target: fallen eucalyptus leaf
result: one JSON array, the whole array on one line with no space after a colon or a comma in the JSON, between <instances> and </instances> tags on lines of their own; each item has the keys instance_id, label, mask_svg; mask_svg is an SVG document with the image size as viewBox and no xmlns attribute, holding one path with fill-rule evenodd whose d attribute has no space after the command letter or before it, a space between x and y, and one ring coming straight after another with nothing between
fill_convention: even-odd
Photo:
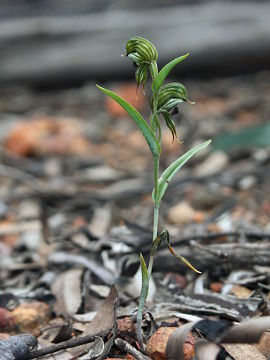
<instances>
[{"instance_id":1,"label":"fallen eucalyptus leaf","mask_svg":"<svg viewBox=\"0 0 270 360\"><path fill-rule=\"evenodd\" d=\"M118 298L118 293L115 287L113 285L108 296L103 302L96 315L89 325L85 331L83 335L86 335L100 331L105 331L112 328L114 323L114 305Z\"/></svg>"},{"instance_id":2,"label":"fallen eucalyptus leaf","mask_svg":"<svg viewBox=\"0 0 270 360\"><path fill-rule=\"evenodd\" d=\"M59 275L53 283L51 289L56 298L55 311L59 314L63 315L66 317L74 316L80 307L82 299L81 292L81 285L82 269L73 269L64 272Z\"/></svg>"}]
</instances>

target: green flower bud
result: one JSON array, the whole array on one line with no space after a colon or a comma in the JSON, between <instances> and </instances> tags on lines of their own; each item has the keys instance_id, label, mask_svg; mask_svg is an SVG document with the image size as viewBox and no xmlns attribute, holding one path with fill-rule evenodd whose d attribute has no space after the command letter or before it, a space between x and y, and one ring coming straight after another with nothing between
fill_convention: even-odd
<instances>
[{"instance_id":1,"label":"green flower bud","mask_svg":"<svg viewBox=\"0 0 270 360\"><path fill-rule=\"evenodd\" d=\"M184 85L183 84L174 82L176 83L170 83L163 86L162 85L159 92L158 103L158 110L159 112L166 111L171 111L180 103L184 101L189 101L187 95L187 91Z\"/></svg>"},{"instance_id":2,"label":"green flower bud","mask_svg":"<svg viewBox=\"0 0 270 360\"><path fill-rule=\"evenodd\" d=\"M145 63L149 64L154 61L157 61L158 55L157 51L154 45L149 41L141 37L137 36L133 37L127 42L126 47L126 56L129 56L138 66Z\"/></svg>"},{"instance_id":3,"label":"green flower bud","mask_svg":"<svg viewBox=\"0 0 270 360\"><path fill-rule=\"evenodd\" d=\"M154 45L149 41L141 37L136 36L131 38L126 45L126 56L130 57L136 66L138 67L135 74L138 87L141 83L144 86L148 76L148 72L149 70L153 79L157 71L157 66L156 62L158 57L157 51Z\"/></svg>"},{"instance_id":4,"label":"green flower bud","mask_svg":"<svg viewBox=\"0 0 270 360\"><path fill-rule=\"evenodd\" d=\"M178 112L178 104L185 101L192 103L188 99L187 90L183 84L174 82L161 86L159 90L158 100L157 104L157 108L158 114L162 114L165 120L167 126L171 131L173 138L173 142L175 138L179 141L178 138L173 118L173 115ZM153 109L153 98L151 102L151 106Z\"/></svg>"}]
</instances>

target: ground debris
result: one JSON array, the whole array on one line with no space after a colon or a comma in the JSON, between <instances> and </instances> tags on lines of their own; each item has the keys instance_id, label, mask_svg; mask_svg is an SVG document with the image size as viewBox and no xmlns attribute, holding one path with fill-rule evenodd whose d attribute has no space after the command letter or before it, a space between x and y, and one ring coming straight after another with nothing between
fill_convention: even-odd
<instances>
[{"instance_id":1,"label":"ground debris","mask_svg":"<svg viewBox=\"0 0 270 360\"><path fill-rule=\"evenodd\" d=\"M151 159L141 135L125 117L103 104L91 83L80 88L49 92L25 91L31 99L31 108L25 106L18 109L11 91L5 93L5 112L1 111L0 220L0 330L2 339L15 334L28 332L38 336L39 348L31 351L31 357L49 354L51 359L67 360L77 355L83 358L125 357L143 359L156 356L138 352L135 316L141 282L138 252L147 260L152 236L152 170ZM197 105L192 107L183 107L175 123L185 142L171 145L171 134L164 132L161 168L166 168L171 161L198 142L209 138L218 139L213 145L193 159L171 182L162 204L160 226L168 229L174 249L203 273L200 277L191 273L171 255L163 243L158 250L142 329L146 346L153 337L166 333L165 337L187 323L196 342L192 348L199 360L205 358L204 352L215 359L218 354L235 357L239 344L221 347L225 340L216 340L227 325L233 330L235 323L258 319L266 319L270 312L270 225L269 168L270 152L267 143L269 103L269 73L233 78L191 82L190 91ZM258 343L249 345L267 357L267 332ZM202 324L196 328L189 324L216 319L212 334ZM163 337L161 358L166 359L166 342ZM249 147L250 135L254 133L257 139L253 147ZM240 326L244 341L251 341ZM255 325L248 323L253 337ZM258 134L265 130L262 143ZM107 298L113 283L116 287ZM145 97L141 110L144 115ZM154 315L151 322L148 310Z\"/></svg>"},{"instance_id":2,"label":"ground debris","mask_svg":"<svg viewBox=\"0 0 270 360\"><path fill-rule=\"evenodd\" d=\"M9 338L5 340L0 340L0 359L3 360L21 360L29 354L30 350L31 350L37 346L37 340L33 335L23 334L22 335L18 335L12 336Z\"/></svg>"}]
</instances>

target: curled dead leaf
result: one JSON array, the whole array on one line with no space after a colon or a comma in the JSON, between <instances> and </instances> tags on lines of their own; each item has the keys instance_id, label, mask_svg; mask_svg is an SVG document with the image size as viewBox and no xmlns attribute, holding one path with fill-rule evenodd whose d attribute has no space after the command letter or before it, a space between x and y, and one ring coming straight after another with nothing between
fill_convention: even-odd
<instances>
[{"instance_id":1,"label":"curled dead leaf","mask_svg":"<svg viewBox=\"0 0 270 360\"><path fill-rule=\"evenodd\" d=\"M266 317L261 317L247 321L237 325L232 325L228 322L223 320L219 321L209 320L202 320L196 323L189 323L174 331L169 337L166 348L167 359L172 360L184 360L184 345L188 333L194 328L199 329L207 339L210 339L214 343L206 342L201 342L196 345L195 349L196 355L196 359L201 360L216 360L223 348L218 343L227 344L223 346L227 352L232 355L233 358L240 360L250 358L247 354L241 357L241 351L238 352L239 346L229 346L229 344L251 344L259 341L264 331L270 328L270 316ZM254 346L249 347L255 355L254 359L266 359Z\"/></svg>"}]
</instances>

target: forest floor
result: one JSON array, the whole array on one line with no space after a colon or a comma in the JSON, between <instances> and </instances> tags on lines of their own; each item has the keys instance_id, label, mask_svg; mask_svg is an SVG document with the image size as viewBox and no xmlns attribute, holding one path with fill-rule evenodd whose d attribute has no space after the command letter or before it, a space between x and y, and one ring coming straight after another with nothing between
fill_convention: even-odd
<instances>
[{"instance_id":1,"label":"forest floor","mask_svg":"<svg viewBox=\"0 0 270 360\"><path fill-rule=\"evenodd\" d=\"M20 87L0 88L0 195L0 340L0 359L28 359L41 356L42 352L28 353L26 337L18 346L24 354L12 353L9 335L31 334L38 338L39 349L48 347L49 359L88 359L112 357L162 360L167 358L193 359L195 348L201 355L207 345L208 359L230 359L267 359L270 355L270 334L265 332L259 344L255 345L263 331L269 327L270 275L270 122L270 73L264 73L212 80L195 80L185 83L196 105L182 104L175 119L178 134L183 143L172 142L171 133L163 126L162 170L180 155L199 142L212 139L212 146L194 157L176 176L169 186L161 206L160 229L167 229L176 252L184 256L201 271L201 276L193 273L172 256L164 244L157 254L143 325L146 354L139 349L134 321L140 287L139 252L148 258L151 236L153 204L151 196L152 186L152 159L143 137L131 120L113 103L102 95L92 82L76 88L40 92ZM136 87L133 83L105 84L133 103L144 114L148 114L148 99L141 92L135 97ZM232 326L251 319L247 329ZM222 347L205 342L201 339L222 343ZM250 345L230 344L233 340ZM179 355L184 348L185 356Z\"/></svg>"}]
</instances>

